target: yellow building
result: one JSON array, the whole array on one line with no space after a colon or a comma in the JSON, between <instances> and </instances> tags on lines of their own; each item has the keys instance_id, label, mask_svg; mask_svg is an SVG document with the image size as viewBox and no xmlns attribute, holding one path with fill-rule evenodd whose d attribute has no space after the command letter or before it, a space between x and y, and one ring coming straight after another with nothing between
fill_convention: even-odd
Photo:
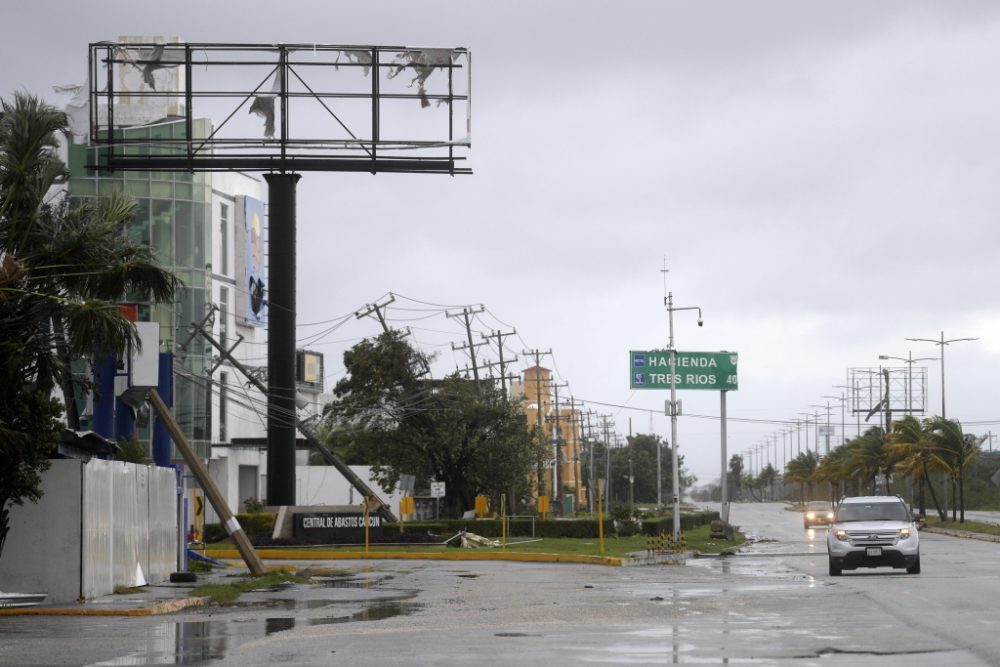
<instances>
[{"instance_id":1,"label":"yellow building","mask_svg":"<svg viewBox=\"0 0 1000 667\"><path fill-rule=\"evenodd\" d=\"M542 493L550 497L554 511L572 512L580 508L586 497L586 490L582 481L582 457L580 441L581 425L580 411L574 409L568 396L559 396L550 369L535 365L524 370L521 382L512 386L512 395L523 395L525 412L529 426L542 428L552 449L543 466ZM533 483L537 481L537 470L530 475ZM554 483L559 485L560 493L553 494ZM533 484L536 498L539 485Z\"/></svg>"}]
</instances>

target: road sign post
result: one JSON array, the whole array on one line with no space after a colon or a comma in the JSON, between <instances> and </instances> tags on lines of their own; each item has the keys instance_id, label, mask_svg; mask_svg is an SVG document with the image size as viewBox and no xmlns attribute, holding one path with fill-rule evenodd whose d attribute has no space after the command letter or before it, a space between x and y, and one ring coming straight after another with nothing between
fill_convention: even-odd
<instances>
[{"instance_id":1,"label":"road sign post","mask_svg":"<svg viewBox=\"0 0 1000 667\"><path fill-rule=\"evenodd\" d=\"M670 390L670 399L666 404L666 414L671 417L671 439L673 475L674 539L679 535L679 477L677 453L676 417L681 413L680 401L676 399L676 390L715 390L720 392L721 424L721 452L722 518L728 522L727 466L726 392L738 389L737 363L739 354L732 352L681 352L673 349L672 304L668 299L668 309L671 313L670 328L670 350L630 351L630 388ZM658 508L660 505L659 472L660 465L658 460Z\"/></svg>"}]
</instances>

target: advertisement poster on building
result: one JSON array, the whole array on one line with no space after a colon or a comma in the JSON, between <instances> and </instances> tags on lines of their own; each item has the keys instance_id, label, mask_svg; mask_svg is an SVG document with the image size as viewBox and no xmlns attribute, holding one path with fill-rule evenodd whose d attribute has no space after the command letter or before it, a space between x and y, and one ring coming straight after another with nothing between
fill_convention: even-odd
<instances>
[{"instance_id":1,"label":"advertisement poster on building","mask_svg":"<svg viewBox=\"0 0 1000 667\"><path fill-rule=\"evenodd\" d=\"M264 261L265 251L264 204L258 200L250 197L244 197L245 253L245 271L244 282L246 305L246 323L255 326L266 326L266 294Z\"/></svg>"}]
</instances>

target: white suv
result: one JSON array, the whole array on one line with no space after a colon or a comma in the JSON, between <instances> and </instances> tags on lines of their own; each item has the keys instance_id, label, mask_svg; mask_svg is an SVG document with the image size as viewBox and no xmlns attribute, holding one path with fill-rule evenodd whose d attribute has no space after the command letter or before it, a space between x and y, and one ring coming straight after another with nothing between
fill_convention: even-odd
<instances>
[{"instance_id":1,"label":"white suv","mask_svg":"<svg viewBox=\"0 0 1000 667\"><path fill-rule=\"evenodd\" d=\"M842 498L838 506L827 536L830 576L840 576L843 570L851 570L861 567L882 567L905 568L909 574L920 574L919 535L908 506L899 496L862 496Z\"/></svg>"}]
</instances>

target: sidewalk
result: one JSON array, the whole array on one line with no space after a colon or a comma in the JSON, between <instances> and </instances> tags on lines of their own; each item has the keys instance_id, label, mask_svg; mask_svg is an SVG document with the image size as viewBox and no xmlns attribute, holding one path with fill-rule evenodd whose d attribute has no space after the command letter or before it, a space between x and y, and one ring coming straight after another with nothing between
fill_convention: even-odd
<instances>
[{"instance_id":1,"label":"sidewalk","mask_svg":"<svg viewBox=\"0 0 1000 667\"><path fill-rule=\"evenodd\" d=\"M219 582L236 572L236 568L228 568L220 572L199 573L197 582L191 583L174 583L166 581L134 589L135 592L114 593L90 600L67 604L42 604L25 607L0 607L0 616L48 615L53 616L147 616L172 613L188 608L202 606L211 601L208 597L189 597L190 591L197 586ZM4 597L0 592L0 601Z\"/></svg>"},{"instance_id":2,"label":"sidewalk","mask_svg":"<svg viewBox=\"0 0 1000 667\"><path fill-rule=\"evenodd\" d=\"M138 588L133 592L115 593L91 600L69 604L54 605L45 603L27 607L0 607L0 616L48 615L53 616L146 616L174 613L185 609L209 604L212 600L207 597L190 597L191 589L201 585L231 581L234 575L250 575L236 551L210 551L206 555L226 562L227 568L197 574L198 580L192 583L174 583L167 581ZM558 554L540 554L509 552L494 550L452 550L438 554L431 553L312 551L259 549L258 554L264 560L302 561L373 560L395 559L416 560L480 560L590 564L616 567L659 564L676 564L684 559L684 554L661 554L650 556L644 552L630 554L627 558ZM296 570L309 565L281 565L276 568Z\"/></svg>"}]
</instances>

